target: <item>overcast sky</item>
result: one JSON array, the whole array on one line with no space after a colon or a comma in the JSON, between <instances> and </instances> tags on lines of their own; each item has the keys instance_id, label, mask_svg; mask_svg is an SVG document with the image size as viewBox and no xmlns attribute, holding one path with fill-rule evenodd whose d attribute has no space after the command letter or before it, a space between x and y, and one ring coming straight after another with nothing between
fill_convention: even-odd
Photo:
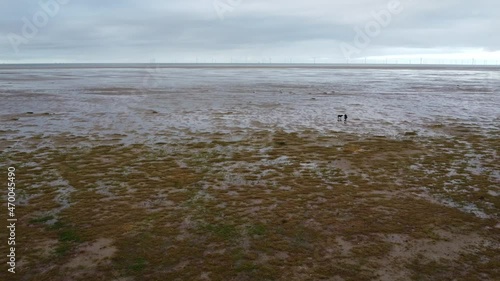
<instances>
[{"instance_id":1,"label":"overcast sky","mask_svg":"<svg viewBox=\"0 0 500 281\"><path fill-rule=\"evenodd\" d=\"M427 62L461 62L470 63L474 58L478 64L486 61L492 65L500 61L500 1L494 0L320 0L109 0L0 0L0 62L152 62L252 62L314 62L321 63L355 61L381 61L388 59L392 62L420 62L421 57ZM52 4L44 8L39 2ZM375 14L384 15L377 21Z\"/></svg>"}]
</instances>

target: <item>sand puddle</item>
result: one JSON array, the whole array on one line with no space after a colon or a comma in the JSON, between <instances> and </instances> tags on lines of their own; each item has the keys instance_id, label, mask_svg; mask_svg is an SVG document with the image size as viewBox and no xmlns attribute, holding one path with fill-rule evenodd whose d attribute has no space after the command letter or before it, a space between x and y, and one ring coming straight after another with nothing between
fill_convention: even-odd
<instances>
[{"instance_id":1,"label":"sand puddle","mask_svg":"<svg viewBox=\"0 0 500 281\"><path fill-rule=\"evenodd\" d=\"M113 240L111 239L102 238L91 243L87 243L82 245L76 250L77 254L66 263L62 268L69 271L71 276L75 278L79 277L83 274L87 274L94 271L98 266L109 263L111 258L113 257L117 250L113 245Z\"/></svg>"}]
</instances>

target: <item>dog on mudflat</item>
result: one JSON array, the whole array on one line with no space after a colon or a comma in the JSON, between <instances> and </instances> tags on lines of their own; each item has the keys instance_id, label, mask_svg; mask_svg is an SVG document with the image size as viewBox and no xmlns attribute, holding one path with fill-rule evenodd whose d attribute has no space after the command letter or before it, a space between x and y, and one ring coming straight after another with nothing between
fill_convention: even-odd
<instances>
[{"instance_id":1,"label":"dog on mudflat","mask_svg":"<svg viewBox=\"0 0 500 281\"><path fill-rule=\"evenodd\" d=\"M343 115L338 115L338 121L342 121L342 118L345 116Z\"/></svg>"}]
</instances>

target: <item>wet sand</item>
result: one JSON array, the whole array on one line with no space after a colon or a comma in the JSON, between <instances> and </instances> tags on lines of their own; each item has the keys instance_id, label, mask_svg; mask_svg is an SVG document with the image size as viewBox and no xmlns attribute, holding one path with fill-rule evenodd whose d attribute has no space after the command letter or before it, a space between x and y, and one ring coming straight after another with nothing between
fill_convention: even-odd
<instances>
[{"instance_id":1,"label":"wet sand","mask_svg":"<svg viewBox=\"0 0 500 281\"><path fill-rule=\"evenodd\" d=\"M150 71L132 68L57 69L29 70L18 69L0 70L2 93L0 141L2 163L17 168L19 216L18 241L25 241L18 246L19 274L25 280L156 280L450 280L495 280L499 278L500 220L499 111L498 72L489 70L435 69L408 70L386 69L374 73L372 69L226 69L154 68ZM337 122L337 114L349 113L349 122Z\"/></svg>"},{"instance_id":2,"label":"wet sand","mask_svg":"<svg viewBox=\"0 0 500 281\"><path fill-rule=\"evenodd\" d=\"M499 131L499 116L500 98L498 94L500 75L499 70L463 69L345 69L341 68L329 69L308 67L300 68L163 68L154 64L147 68L142 68L60 68L12 69L0 71L0 80L2 100L0 119L2 123L3 139L13 140L40 134L48 136L69 133L81 136L96 135L103 137L119 134L127 135L129 143L148 141L167 141L162 137L163 131L174 135L180 131L231 133L240 130L271 130L282 129L290 132L308 129L396 137L412 132L427 136L443 135L443 128L457 125L489 135ZM350 116L348 124L338 123L336 116L346 113Z\"/></svg>"}]
</instances>

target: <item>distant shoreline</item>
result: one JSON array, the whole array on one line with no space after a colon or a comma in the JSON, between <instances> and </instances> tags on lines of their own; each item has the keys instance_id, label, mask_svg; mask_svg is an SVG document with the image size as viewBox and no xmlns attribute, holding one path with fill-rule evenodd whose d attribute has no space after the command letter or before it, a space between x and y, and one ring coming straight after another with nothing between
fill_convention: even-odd
<instances>
[{"instance_id":1,"label":"distant shoreline","mask_svg":"<svg viewBox=\"0 0 500 281\"><path fill-rule=\"evenodd\" d=\"M254 63L250 64L232 63L60 63L46 64L48 63L33 64L0 64L0 69L69 69L94 68L98 69L129 68L135 68L139 69L146 68L165 68L210 69L214 68L221 69L246 69L244 68L255 69L263 68L270 69L274 68L278 69L295 68L305 69L309 68L320 69L387 69L432 70L462 70L466 71L471 70L500 71L500 65L473 65L427 64L318 64L284 64Z\"/></svg>"}]
</instances>

